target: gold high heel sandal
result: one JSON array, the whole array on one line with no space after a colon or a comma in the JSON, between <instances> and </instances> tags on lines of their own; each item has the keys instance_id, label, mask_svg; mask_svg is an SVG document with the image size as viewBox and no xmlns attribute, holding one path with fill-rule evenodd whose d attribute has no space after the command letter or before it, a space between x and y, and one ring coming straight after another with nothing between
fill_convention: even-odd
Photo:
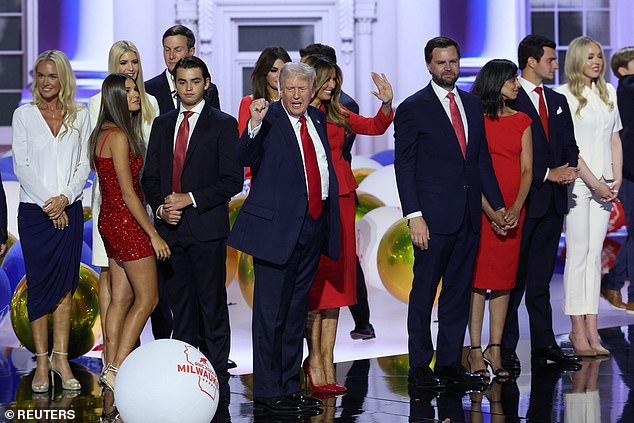
<instances>
[{"instance_id":1,"label":"gold high heel sandal","mask_svg":"<svg viewBox=\"0 0 634 423\"><path fill-rule=\"evenodd\" d=\"M33 379L31 387L33 392L36 393L45 393L49 391L49 382L48 377L45 382L42 382L36 383ZM47 352L39 353L35 353L36 358L37 357L41 357L48 356L48 350Z\"/></svg>"},{"instance_id":2,"label":"gold high heel sandal","mask_svg":"<svg viewBox=\"0 0 634 423\"><path fill-rule=\"evenodd\" d=\"M54 382L55 378L53 372L60 376L60 378L62 381L62 386L63 390L77 391L81 390L81 385L79 381L74 377L66 380L64 380L62 375L60 371L54 367L53 362L53 355L58 354L56 355L66 356L69 354L66 352L59 352L53 350L51 356L49 357L51 376L53 383L54 388Z\"/></svg>"},{"instance_id":3,"label":"gold high heel sandal","mask_svg":"<svg viewBox=\"0 0 634 423\"><path fill-rule=\"evenodd\" d=\"M107 378L105 377L111 372L115 374L115 375L118 374L118 368L110 363L108 363L106 367L103 370L99 378L99 381L101 385L105 388L110 390L110 391L114 392L114 386L108 382Z\"/></svg>"}]
</instances>

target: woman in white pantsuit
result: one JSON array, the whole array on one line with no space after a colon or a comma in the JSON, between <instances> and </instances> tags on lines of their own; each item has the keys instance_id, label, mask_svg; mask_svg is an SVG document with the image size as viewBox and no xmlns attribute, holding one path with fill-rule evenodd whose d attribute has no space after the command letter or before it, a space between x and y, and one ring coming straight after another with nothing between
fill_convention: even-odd
<instances>
[{"instance_id":1,"label":"woman in white pantsuit","mask_svg":"<svg viewBox=\"0 0 634 423\"><path fill-rule=\"evenodd\" d=\"M616 198L622 182L622 148L618 131L622 128L617 107L615 88L604 80L605 60L601 45L589 37L579 37L572 41L566 55L565 71L568 82L557 90L565 95L572 111L575 137L580 151L579 163L580 177L569 189L569 200L570 210L565 219L566 257L564 276L564 313L571 316L572 328L569 336L577 355L584 356L609 355L609 352L600 343L597 328L597 319L600 289L602 247L607 231L612 203Z\"/></svg>"}]
</instances>

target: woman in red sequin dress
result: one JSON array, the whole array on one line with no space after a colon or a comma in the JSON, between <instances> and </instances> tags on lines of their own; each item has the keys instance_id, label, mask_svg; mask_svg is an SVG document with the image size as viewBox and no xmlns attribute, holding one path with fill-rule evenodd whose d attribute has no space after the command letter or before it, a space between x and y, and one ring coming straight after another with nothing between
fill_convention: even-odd
<instances>
[{"instance_id":1,"label":"woman in red sequin dress","mask_svg":"<svg viewBox=\"0 0 634 423\"><path fill-rule=\"evenodd\" d=\"M501 365L501 342L511 289L514 288L519 257L522 226L524 218L524 205L532 180L532 153L531 118L524 113L513 110L506 102L516 100L518 94L517 67L512 61L496 59L486 63L477 76L472 92L482 99L483 105L486 136L495 174L502 192L507 211L503 221L493 221L494 212L486 199L482 197L483 212L479 248L474 271L469 328L471 347L468 358L471 372L490 376L486 366L490 366L494 376L508 377L509 373ZM481 335L487 289L491 291L489 304L490 322L490 337L487 349L483 352L481 348Z\"/></svg>"},{"instance_id":2,"label":"woman in red sequin dress","mask_svg":"<svg viewBox=\"0 0 634 423\"><path fill-rule=\"evenodd\" d=\"M337 384L333 361L335 341L340 307L357 304L357 271L355 224L355 205L354 192L357 186L350 164L343 158L342 153L346 132L365 135L379 135L385 132L393 120L392 103L392 88L385 76L372 73L372 78L377 87L377 92L372 93L383 102L376 115L371 118L360 116L342 107L339 101L343 79L340 68L323 55L310 55L302 58L303 62L315 68L317 79L317 92L311 104L326 111L328 140L334 168L339 185L339 198L341 229L341 252L338 260L332 260L322 255L309 298L309 314L306 333L309 355L304 364L305 371L310 374L314 392L344 392L347 388Z\"/></svg>"},{"instance_id":3,"label":"woman in red sequin dress","mask_svg":"<svg viewBox=\"0 0 634 423\"><path fill-rule=\"evenodd\" d=\"M128 298L129 310L118 313L112 308L126 301L117 301L112 303L106 316L106 329L112 342L107 349L107 363L100 377L100 381L106 388L113 389L118 367L134 348L142 330L158 300L156 264L154 254L160 261L169 258L170 251L165 241L158 235L144 208L138 175L143 165L141 125L141 103L136 82L126 74L109 74L102 86L102 96L99 116L90 139L91 162L98 175L101 185L102 201L99 219L99 231L104 241L111 273L112 297Z\"/></svg>"}]
</instances>

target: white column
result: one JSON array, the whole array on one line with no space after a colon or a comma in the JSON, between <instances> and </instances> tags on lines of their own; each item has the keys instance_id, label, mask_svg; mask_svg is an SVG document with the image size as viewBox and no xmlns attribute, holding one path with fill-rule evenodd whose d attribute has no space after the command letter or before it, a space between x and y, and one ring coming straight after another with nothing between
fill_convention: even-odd
<instances>
[{"instance_id":1,"label":"white column","mask_svg":"<svg viewBox=\"0 0 634 423\"><path fill-rule=\"evenodd\" d=\"M99 1L86 1L78 2L78 17L77 24L79 29L77 40L78 45L76 53L71 63L72 66L75 71L107 71L107 54L111 45L113 37L113 0L101 0Z\"/></svg>"},{"instance_id":2,"label":"white column","mask_svg":"<svg viewBox=\"0 0 634 423\"><path fill-rule=\"evenodd\" d=\"M367 114L374 106L373 96L368 88L372 86L373 83L370 76L373 64L372 25L376 20L376 0L357 0L355 4L355 16L356 36L355 43L356 49L355 53L356 61L356 100L359 105L361 114ZM369 155L375 150L369 140L364 140L359 135L355 144L357 154L362 154Z\"/></svg>"}]
</instances>

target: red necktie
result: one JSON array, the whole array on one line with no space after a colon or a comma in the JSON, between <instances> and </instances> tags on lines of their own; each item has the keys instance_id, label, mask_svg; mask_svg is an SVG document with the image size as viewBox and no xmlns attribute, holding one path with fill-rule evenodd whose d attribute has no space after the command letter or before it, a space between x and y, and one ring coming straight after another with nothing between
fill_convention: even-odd
<instances>
[{"instance_id":1,"label":"red necktie","mask_svg":"<svg viewBox=\"0 0 634 423\"><path fill-rule=\"evenodd\" d=\"M545 134L547 139L549 138L549 134L548 117L547 110L545 102L543 95L543 87L537 87L533 90L538 93L539 99L539 114Z\"/></svg>"},{"instance_id":2,"label":"red necktie","mask_svg":"<svg viewBox=\"0 0 634 423\"><path fill-rule=\"evenodd\" d=\"M320 215L322 211L321 178L316 155L315 147L308 131L306 122L306 118L303 114L299 119L300 123L300 134L304 156L304 161L308 187L308 211L312 218L316 220Z\"/></svg>"},{"instance_id":3,"label":"red necktie","mask_svg":"<svg viewBox=\"0 0 634 423\"><path fill-rule=\"evenodd\" d=\"M190 128L188 119L194 113L190 111L184 111L183 114L184 118L179 127L176 139L173 157L172 184L172 191L176 193L181 193L181 178L186 154Z\"/></svg>"},{"instance_id":4,"label":"red necktie","mask_svg":"<svg viewBox=\"0 0 634 423\"><path fill-rule=\"evenodd\" d=\"M459 143L463 158L466 158L466 150L467 146L464 127L460 112L457 105L455 101L455 94L452 92L450 92L446 95L450 102L450 112L452 125Z\"/></svg>"}]
</instances>

